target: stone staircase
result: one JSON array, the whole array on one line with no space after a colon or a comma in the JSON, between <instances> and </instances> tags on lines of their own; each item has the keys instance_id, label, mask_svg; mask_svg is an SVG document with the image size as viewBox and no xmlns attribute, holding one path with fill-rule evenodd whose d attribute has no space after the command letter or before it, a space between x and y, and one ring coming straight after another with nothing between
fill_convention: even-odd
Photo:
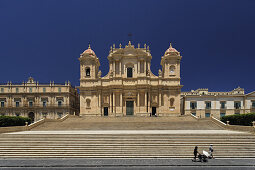
<instances>
[{"instance_id":1,"label":"stone staircase","mask_svg":"<svg viewBox=\"0 0 255 170\"><path fill-rule=\"evenodd\" d=\"M213 144L215 152L214 154L216 158L255 158L255 136L251 134L247 133L206 134L195 134L195 132L191 134L186 133L178 134L174 133L170 134L106 134L102 133L98 134L41 134L0 134L0 158L24 158L28 157L39 158L192 158L193 150L196 145L199 147L199 153L203 150L208 150L209 144Z\"/></svg>"},{"instance_id":2,"label":"stone staircase","mask_svg":"<svg viewBox=\"0 0 255 170\"><path fill-rule=\"evenodd\" d=\"M251 133L238 132L225 130L221 127L214 123L209 119L197 120L189 116L183 117L148 117L144 118L134 117L110 118L106 117L71 117L62 122L46 122L28 131L13 133L6 133L0 134L0 157L3 158L86 158L193 158L193 150L196 145L199 147L199 151L208 150L210 144L214 144L215 158L255 158L255 135Z\"/></svg>"}]
</instances>

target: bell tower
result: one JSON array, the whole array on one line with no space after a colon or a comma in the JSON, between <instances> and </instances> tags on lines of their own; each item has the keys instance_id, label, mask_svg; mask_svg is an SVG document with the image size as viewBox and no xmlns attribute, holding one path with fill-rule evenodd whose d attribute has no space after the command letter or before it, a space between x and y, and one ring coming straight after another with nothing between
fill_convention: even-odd
<instances>
[{"instance_id":1,"label":"bell tower","mask_svg":"<svg viewBox=\"0 0 255 170\"><path fill-rule=\"evenodd\" d=\"M180 52L179 52L174 48L172 46L170 42L170 47L166 50L165 54L161 58L162 74L162 78L167 79L178 80L173 82L178 82L179 85L180 81L180 63L182 56L180 56Z\"/></svg>"},{"instance_id":2,"label":"bell tower","mask_svg":"<svg viewBox=\"0 0 255 170\"><path fill-rule=\"evenodd\" d=\"M100 65L99 60L96 55L94 51L91 48L89 44L88 50L87 48L82 54L80 54L79 62L80 60L80 80L94 80L98 78L99 67Z\"/></svg>"}]
</instances>

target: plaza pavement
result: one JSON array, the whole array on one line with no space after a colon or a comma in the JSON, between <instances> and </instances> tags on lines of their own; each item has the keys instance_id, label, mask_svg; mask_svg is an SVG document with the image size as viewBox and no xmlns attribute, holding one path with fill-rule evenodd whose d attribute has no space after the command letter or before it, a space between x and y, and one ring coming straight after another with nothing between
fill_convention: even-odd
<instances>
[{"instance_id":1,"label":"plaza pavement","mask_svg":"<svg viewBox=\"0 0 255 170\"><path fill-rule=\"evenodd\" d=\"M255 165L255 159L211 159L207 162L202 163L200 162L194 162L190 159L35 159L31 158L27 159L11 159L0 159L0 169L61 169L225 169L254 169Z\"/></svg>"}]
</instances>

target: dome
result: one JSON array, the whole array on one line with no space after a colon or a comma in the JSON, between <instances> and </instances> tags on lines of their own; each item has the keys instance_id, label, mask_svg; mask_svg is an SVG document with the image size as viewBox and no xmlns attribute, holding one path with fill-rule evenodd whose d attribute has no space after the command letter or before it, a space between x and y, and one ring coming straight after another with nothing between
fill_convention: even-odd
<instances>
[{"instance_id":1,"label":"dome","mask_svg":"<svg viewBox=\"0 0 255 170\"><path fill-rule=\"evenodd\" d=\"M176 49L172 47L171 43L170 42L170 47L166 50L165 55L172 53L179 53Z\"/></svg>"},{"instance_id":2,"label":"dome","mask_svg":"<svg viewBox=\"0 0 255 170\"><path fill-rule=\"evenodd\" d=\"M89 45L88 49L87 49L81 54L83 55L84 54L95 55L95 52L91 49L90 44Z\"/></svg>"}]
</instances>

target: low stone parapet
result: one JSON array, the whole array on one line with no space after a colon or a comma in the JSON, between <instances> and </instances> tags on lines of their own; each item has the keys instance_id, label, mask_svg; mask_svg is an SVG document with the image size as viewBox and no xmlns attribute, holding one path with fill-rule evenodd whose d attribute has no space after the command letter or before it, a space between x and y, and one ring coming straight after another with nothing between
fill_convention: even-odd
<instances>
[{"instance_id":1,"label":"low stone parapet","mask_svg":"<svg viewBox=\"0 0 255 170\"><path fill-rule=\"evenodd\" d=\"M234 125L230 125L228 122L227 124L214 117L211 117L211 120L216 124L226 129L240 131L255 132L255 130L254 126L248 126Z\"/></svg>"}]
</instances>

